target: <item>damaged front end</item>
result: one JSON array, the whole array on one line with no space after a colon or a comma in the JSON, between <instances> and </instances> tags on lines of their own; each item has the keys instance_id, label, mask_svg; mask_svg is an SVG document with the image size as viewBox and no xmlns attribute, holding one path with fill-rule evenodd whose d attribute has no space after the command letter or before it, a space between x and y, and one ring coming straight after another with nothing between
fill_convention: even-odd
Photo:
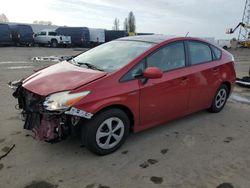
<instances>
[{"instance_id":1,"label":"damaged front end","mask_svg":"<svg viewBox=\"0 0 250 188\"><path fill-rule=\"evenodd\" d=\"M22 85L22 80L9 83L10 87L15 90L13 96L18 99L18 103L17 108L23 111L21 113L25 122L24 125L24 129L30 130L34 133L34 137L38 140L52 143L57 142L66 138L70 135L75 133L75 131L78 127L77 125L82 117L90 119L92 114L79 110L75 110L77 109L70 106L75 102L79 101L82 97L75 98L68 100L64 101L67 96L63 95L66 92L57 93L46 97L38 95L26 89Z\"/></svg>"}]
</instances>

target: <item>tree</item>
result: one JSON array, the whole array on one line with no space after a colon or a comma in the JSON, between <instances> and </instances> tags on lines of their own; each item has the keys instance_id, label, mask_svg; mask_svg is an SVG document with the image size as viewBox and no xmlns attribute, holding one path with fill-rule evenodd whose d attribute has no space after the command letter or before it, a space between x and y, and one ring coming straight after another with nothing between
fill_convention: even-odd
<instances>
[{"instance_id":1,"label":"tree","mask_svg":"<svg viewBox=\"0 0 250 188\"><path fill-rule=\"evenodd\" d=\"M4 14L0 14L0 22L9 22L9 21L6 15Z\"/></svg>"},{"instance_id":2,"label":"tree","mask_svg":"<svg viewBox=\"0 0 250 188\"><path fill-rule=\"evenodd\" d=\"M128 20L128 31L131 32L135 32L136 30L136 22L135 17L132 11L130 13L129 11Z\"/></svg>"},{"instance_id":3,"label":"tree","mask_svg":"<svg viewBox=\"0 0 250 188\"><path fill-rule=\"evenodd\" d=\"M118 18L115 18L113 28L111 29L115 30L119 30L120 22Z\"/></svg>"},{"instance_id":4,"label":"tree","mask_svg":"<svg viewBox=\"0 0 250 188\"><path fill-rule=\"evenodd\" d=\"M50 21L40 21L36 20L32 22L34 23L32 24L36 24L47 25L52 25L52 22Z\"/></svg>"},{"instance_id":5,"label":"tree","mask_svg":"<svg viewBox=\"0 0 250 188\"><path fill-rule=\"evenodd\" d=\"M124 30L128 32L129 30L128 22L128 18L125 18L124 23Z\"/></svg>"}]
</instances>

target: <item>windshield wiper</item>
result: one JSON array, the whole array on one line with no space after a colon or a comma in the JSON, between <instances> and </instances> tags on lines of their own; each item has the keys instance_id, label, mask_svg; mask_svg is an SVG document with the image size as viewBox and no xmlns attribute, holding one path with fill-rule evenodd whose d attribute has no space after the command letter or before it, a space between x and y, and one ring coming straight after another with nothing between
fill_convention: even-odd
<instances>
[{"instance_id":1,"label":"windshield wiper","mask_svg":"<svg viewBox=\"0 0 250 188\"><path fill-rule=\"evenodd\" d=\"M84 65L91 69L96 70L103 71L105 70L95 65L88 63L80 62L76 62L77 64L81 66L82 65Z\"/></svg>"}]
</instances>

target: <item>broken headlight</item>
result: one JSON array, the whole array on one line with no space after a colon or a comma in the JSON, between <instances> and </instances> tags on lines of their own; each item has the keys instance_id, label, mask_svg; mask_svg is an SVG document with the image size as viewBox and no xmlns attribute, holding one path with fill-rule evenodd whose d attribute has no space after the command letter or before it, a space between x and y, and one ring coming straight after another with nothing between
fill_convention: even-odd
<instances>
[{"instance_id":1,"label":"broken headlight","mask_svg":"<svg viewBox=\"0 0 250 188\"><path fill-rule=\"evenodd\" d=\"M47 110L51 111L55 111L66 110L78 102L90 93L90 91L86 91L78 93L70 93L70 91L63 91L65 92L60 92L53 94L52 94L47 97L46 98L43 104L44 108Z\"/></svg>"}]
</instances>

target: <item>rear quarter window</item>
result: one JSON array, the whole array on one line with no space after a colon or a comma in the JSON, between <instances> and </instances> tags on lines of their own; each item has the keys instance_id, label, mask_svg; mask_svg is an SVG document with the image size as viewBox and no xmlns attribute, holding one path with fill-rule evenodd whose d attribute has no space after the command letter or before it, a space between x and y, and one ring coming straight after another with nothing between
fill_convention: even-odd
<instances>
[{"instance_id":1,"label":"rear quarter window","mask_svg":"<svg viewBox=\"0 0 250 188\"><path fill-rule=\"evenodd\" d=\"M208 62L213 60L212 53L210 47L205 43L200 42L196 41L189 41L188 44L189 49L189 53L191 65L194 65L203 63Z\"/></svg>"},{"instance_id":2,"label":"rear quarter window","mask_svg":"<svg viewBox=\"0 0 250 188\"><path fill-rule=\"evenodd\" d=\"M213 58L214 60L218 60L221 59L222 53L222 51L216 47L215 46L211 46L211 48L213 52Z\"/></svg>"}]
</instances>

